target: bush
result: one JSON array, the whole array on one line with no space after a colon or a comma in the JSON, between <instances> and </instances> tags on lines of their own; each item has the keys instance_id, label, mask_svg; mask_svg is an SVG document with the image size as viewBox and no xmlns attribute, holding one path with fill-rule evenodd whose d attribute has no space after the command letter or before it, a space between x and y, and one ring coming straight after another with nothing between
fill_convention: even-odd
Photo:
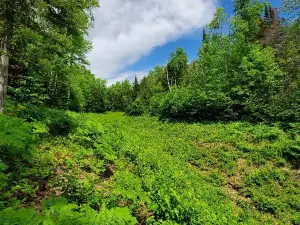
<instances>
[{"instance_id":1,"label":"bush","mask_svg":"<svg viewBox=\"0 0 300 225\"><path fill-rule=\"evenodd\" d=\"M45 124L48 128L50 133L54 136L61 136L69 134L76 126L76 122L69 116L67 112L60 110L52 109L43 107L39 107L31 105L24 105L26 106L17 105L14 110L15 114L15 116L17 116L24 119L29 122L37 122Z\"/></svg>"},{"instance_id":2,"label":"bush","mask_svg":"<svg viewBox=\"0 0 300 225\"><path fill-rule=\"evenodd\" d=\"M31 148L32 150L33 139L31 135L32 127L30 124L21 119L17 118L0 115L0 152L1 154L0 159L6 160L11 157L18 157L24 159L29 159Z\"/></svg>"},{"instance_id":3,"label":"bush","mask_svg":"<svg viewBox=\"0 0 300 225\"><path fill-rule=\"evenodd\" d=\"M92 118L94 117L92 117L87 120L85 120L79 117L74 114L70 114L68 115L72 118L71 121L76 121L76 128L72 130L72 132L69 136L72 140L87 148L94 148L96 143L100 141L101 141L101 137L103 136L104 130L101 124L97 121Z\"/></svg>"},{"instance_id":4,"label":"bush","mask_svg":"<svg viewBox=\"0 0 300 225\"><path fill-rule=\"evenodd\" d=\"M300 140L298 140L298 142L286 148L283 153L283 156L287 159L297 168L299 168L300 166Z\"/></svg>"},{"instance_id":5,"label":"bush","mask_svg":"<svg viewBox=\"0 0 300 225\"><path fill-rule=\"evenodd\" d=\"M141 100L137 100L135 101L127 107L126 111L124 112L128 115L134 116L138 116L142 115L145 111L145 107L142 101Z\"/></svg>"},{"instance_id":6,"label":"bush","mask_svg":"<svg viewBox=\"0 0 300 225\"><path fill-rule=\"evenodd\" d=\"M182 88L180 89L176 89L166 95L162 102L160 104L156 104L159 107L157 111L162 118L196 120L212 121L231 118L231 119L235 119L235 116L230 108L231 104L231 100L227 97L221 93L221 94L216 95L212 93L207 93L200 91L194 90L187 88ZM155 105L154 102L151 106Z\"/></svg>"}]
</instances>

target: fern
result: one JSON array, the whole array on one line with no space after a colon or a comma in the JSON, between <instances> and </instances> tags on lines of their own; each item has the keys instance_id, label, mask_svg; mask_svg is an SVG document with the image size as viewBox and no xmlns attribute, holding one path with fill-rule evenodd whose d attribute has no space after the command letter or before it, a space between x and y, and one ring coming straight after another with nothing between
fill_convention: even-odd
<instances>
[{"instance_id":1,"label":"fern","mask_svg":"<svg viewBox=\"0 0 300 225\"><path fill-rule=\"evenodd\" d=\"M23 157L24 159L28 159L29 154L30 146L32 143L31 131L32 127L29 123L25 123L22 119L14 118L1 115L0 116L0 153L4 156L14 156Z\"/></svg>"},{"instance_id":2,"label":"fern","mask_svg":"<svg viewBox=\"0 0 300 225\"><path fill-rule=\"evenodd\" d=\"M104 209L99 213L87 205L84 205L80 207L74 204L70 204L64 205L59 204L51 207L46 213L47 220L53 221L55 225L68 225L79 224L98 225L98 224L105 225L133 225L137 224L136 219L130 214L130 210L127 208L114 208L110 210Z\"/></svg>"},{"instance_id":3,"label":"fern","mask_svg":"<svg viewBox=\"0 0 300 225\"><path fill-rule=\"evenodd\" d=\"M41 214L37 213L33 208L16 210L12 208L8 208L0 212L0 224L3 225L75 225L73 224L80 225L133 225L137 224L136 219L130 214L130 210L127 208L114 208L110 210L104 209L99 213L87 205L79 206L75 204L65 204L61 199L56 202L57 204L51 206L50 209L46 210Z\"/></svg>"},{"instance_id":4,"label":"fern","mask_svg":"<svg viewBox=\"0 0 300 225\"><path fill-rule=\"evenodd\" d=\"M17 210L17 211L11 208L8 208L0 212L0 224L3 225L38 225L42 224L42 217L33 209L23 209Z\"/></svg>"},{"instance_id":5,"label":"fern","mask_svg":"<svg viewBox=\"0 0 300 225\"><path fill-rule=\"evenodd\" d=\"M129 225L133 225L137 224L137 220L132 215L131 217L130 210L127 208L114 208L110 210L104 209L100 214L100 219L98 224L107 225Z\"/></svg>"}]
</instances>

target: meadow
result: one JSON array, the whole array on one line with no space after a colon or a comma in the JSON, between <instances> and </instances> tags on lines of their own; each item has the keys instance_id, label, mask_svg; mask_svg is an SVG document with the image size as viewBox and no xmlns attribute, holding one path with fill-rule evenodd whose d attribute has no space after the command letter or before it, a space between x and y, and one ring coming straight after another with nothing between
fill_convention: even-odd
<instances>
[{"instance_id":1,"label":"meadow","mask_svg":"<svg viewBox=\"0 0 300 225\"><path fill-rule=\"evenodd\" d=\"M216 9L211 21L204 26L190 17L189 7L193 7L193 12L206 12L203 8L196 8L196 0L142 1L115 1L113 8L107 7L106 1L90 0L0 0L0 225L236 225L300 225L300 0L286 0L280 1L250 0L217 1L203 0L201 5ZM122 16L108 24L106 19L95 34L109 38L106 43L90 32L94 23L102 20L96 12L101 5L101 12L114 9L111 13ZM150 4L147 10L138 12L147 22L147 27L135 26L131 17L124 21L122 12L132 5L142 9ZM148 30L148 24L166 27L166 37L162 38L160 29ZM119 43L133 47L132 51L116 47ZM141 36L150 46L139 46ZM186 10L181 21L177 8ZM90 52L94 45L98 57L91 61L94 52ZM130 25L128 29L118 25L119 21ZM176 39L188 49L176 46ZM159 18L164 14L174 22ZM155 13L160 17L151 15L159 9L166 13ZM174 16L170 13L170 7L176 9ZM159 55L158 49L163 49L164 53ZM185 45L185 39L193 44ZM170 51L168 59L164 51ZM191 24L182 26L186 22Z\"/></svg>"},{"instance_id":2,"label":"meadow","mask_svg":"<svg viewBox=\"0 0 300 225\"><path fill-rule=\"evenodd\" d=\"M133 224L277 224L300 224L300 175L299 171L300 135L299 123L283 124L251 124L247 122L213 123L193 123L160 121L155 117L142 116L132 117L117 112L102 114L65 112L56 110L20 107L5 115L0 115L0 125L6 129L0 129L0 149L1 153L0 168L0 224L10 225L15 224Z\"/></svg>"}]
</instances>

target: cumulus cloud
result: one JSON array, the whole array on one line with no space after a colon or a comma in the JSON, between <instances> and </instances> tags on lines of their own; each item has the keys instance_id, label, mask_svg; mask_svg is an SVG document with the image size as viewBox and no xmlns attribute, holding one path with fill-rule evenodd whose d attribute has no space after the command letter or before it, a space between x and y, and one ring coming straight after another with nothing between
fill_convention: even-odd
<instances>
[{"instance_id":1,"label":"cumulus cloud","mask_svg":"<svg viewBox=\"0 0 300 225\"><path fill-rule=\"evenodd\" d=\"M125 80L126 79L133 81L135 77L136 76L139 81L141 81L143 77L147 75L150 70L145 70L141 71L128 71L121 73L116 74L111 76L107 78L107 85L109 86L116 83L116 82Z\"/></svg>"},{"instance_id":2,"label":"cumulus cloud","mask_svg":"<svg viewBox=\"0 0 300 225\"><path fill-rule=\"evenodd\" d=\"M215 8L215 0L100 0L101 8L95 9L94 13L95 17L95 27L90 31L89 38L93 44L93 50L88 56L91 65L91 69L96 76L105 79L110 83L123 77L128 76L135 71L120 74L118 73L129 65L135 63L138 59L147 54L154 48L162 45L183 35L201 27L208 23L212 19Z\"/></svg>"}]
</instances>

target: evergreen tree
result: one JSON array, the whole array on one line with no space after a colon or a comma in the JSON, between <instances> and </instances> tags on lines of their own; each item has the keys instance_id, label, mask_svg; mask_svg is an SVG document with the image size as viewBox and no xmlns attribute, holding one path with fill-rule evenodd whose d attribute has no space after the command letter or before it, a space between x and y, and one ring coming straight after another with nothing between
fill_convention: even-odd
<instances>
[{"instance_id":1,"label":"evergreen tree","mask_svg":"<svg viewBox=\"0 0 300 225\"><path fill-rule=\"evenodd\" d=\"M271 23L271 6L270 5L266 5L264 11L264 19L266 23Z\"/></svg>"},{"instance_id":2,"label":"evergreen tree","mask_svg":"<svg viewBox=\"0 0 300 225\"><path fill-rule=\"evenodd\" d=\"M139 83L136 75L133 83L133 100L135 100L137 98L139 90Z\"/></svg>"},{"instance_id":3,"label":"evergreen tree","mask_svg":"<svg viewBox=\"0 0 300 225\"><path fill-rule=\"evenodd\" d=\"M202 43L206 43L205 42L207 38L207 34L205 28L203 28L203 30L202 35L203 33L202 39Z\"/></svg>"}]
</instances>

